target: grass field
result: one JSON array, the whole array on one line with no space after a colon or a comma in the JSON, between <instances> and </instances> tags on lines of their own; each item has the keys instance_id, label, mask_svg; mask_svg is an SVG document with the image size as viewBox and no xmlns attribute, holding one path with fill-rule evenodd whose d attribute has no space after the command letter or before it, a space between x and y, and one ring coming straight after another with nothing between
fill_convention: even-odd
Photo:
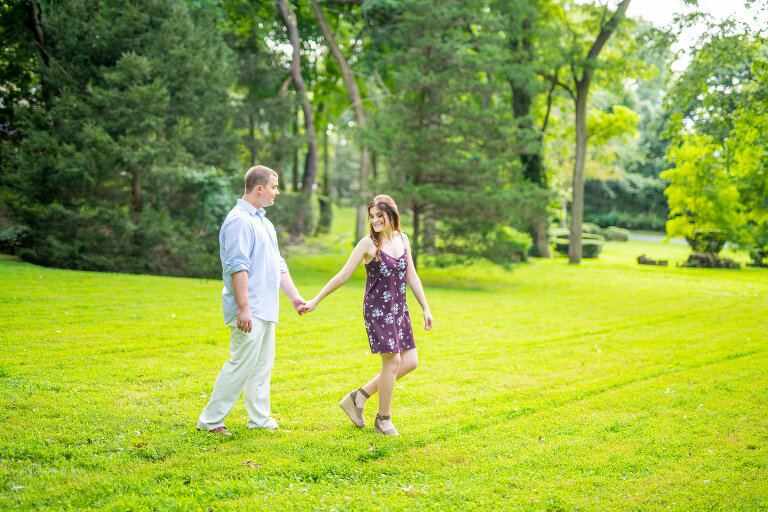
<instances>
[{"instance_id":1,"label":"grass field","mask_svg":"<svg viewBox=\"0 0 768 512\"><path fill-rule=\"evenodd\" d=\"M363 283L360 273L309 316L298 318L283 300L272 386L273 412L282 429L272 434L248 430L241 400L226 423L235 436L226 439L194 430L219 368L228 356L228 333L220 316L220 281L63 271L0 259L0 489L0 510L522 510L539 511L768 510L768 269L714 270L637 266L636 255L683 261L687 248L648 242L608 243L602 257L574 267L561 258L534 261L507 272L489 265L421 270L436 326L432 333L416 332L422 366L397 384L392 417L402 436L388 439L352 426L335 403L378 371L378 357L368 354L360 308ZM345 259L331 246L324 255L297 254L289 260L292 276L306 298L312 297ZM418 304L410 297L415 326L421 322ZM373 398L365 413L370 425L376 402Z\"/></svg>"}]
</instances>

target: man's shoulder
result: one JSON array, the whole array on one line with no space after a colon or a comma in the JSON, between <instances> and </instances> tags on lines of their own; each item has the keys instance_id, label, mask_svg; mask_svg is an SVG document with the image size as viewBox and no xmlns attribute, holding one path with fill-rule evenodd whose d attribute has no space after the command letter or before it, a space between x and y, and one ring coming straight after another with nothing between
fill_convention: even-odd
<instances>
[{"instance_id":1,"label":"man's shoulder","mask_svg":"<svg viewBox=\"0 0 768 512\"><path fill-rule=\"evenodd\" d=\"M241 207L237 205L229 211L222 225L222 230L226 227L241 225L243 226L251 224L251 215Z\"/></svg>"}]
</instances>

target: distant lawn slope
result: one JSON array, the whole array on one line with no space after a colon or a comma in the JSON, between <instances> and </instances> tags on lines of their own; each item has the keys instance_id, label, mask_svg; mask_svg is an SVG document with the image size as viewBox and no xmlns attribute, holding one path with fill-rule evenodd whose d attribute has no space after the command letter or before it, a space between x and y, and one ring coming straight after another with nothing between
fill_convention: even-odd
<instances>
[{"instance_id":1,"label":"distant lawn slope","mask_svg":"<svg viewBox=\"0 0 768 512\"><path fill-rule=\"evenodd\" d=\"M242 400L226 421L234 436L227 440L195 431L195 423L228 352L228 333L220 314L221 281L65 271L0 259L0 457L0 510L524 510L536 511L768 510L768 269L714 270L639 266L633 259L639 254L681 262L688 253L685 247L634 241L608 244L600 258L569 266L564 258L532 261L509 272L487 264L420 270L436 324L433 332L415 331L422 365L397 385L392 418L403 436L386 439L371 433L375 399L366 407L367 428L354 429L335 403L378 371L379 359L369 354L361 314L363 273L323 302L310 316L298 318L283 300L272 389L273 414L283 429L273 434L248 431ZM289 260L292 276L306 298L313 296L346 259L335 246L317 255L296 255ZM421 326L421 311L412 296L409 301L415 326Z\"/></svg>"}]
</instances>

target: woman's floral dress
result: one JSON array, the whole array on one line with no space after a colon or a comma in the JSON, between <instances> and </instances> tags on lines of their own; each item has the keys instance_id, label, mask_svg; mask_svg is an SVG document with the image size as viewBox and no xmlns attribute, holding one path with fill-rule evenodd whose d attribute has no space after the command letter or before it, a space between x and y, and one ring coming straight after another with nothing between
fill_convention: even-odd
<instances>
[{"instance_id":1,"label":"woman's floral dress","mask_svg":"<svg viewBox=\"0 0 768 512\"><path fill-rule=\"evenodd\" d=\"M399 258L395 258L381 251L379 260L375 259L365 265L367 276L364 304L364 319L369 342L372 353L394 353L415 348L414 336L406 302L406 276L408 259L405 253Z\"/></svg>"}]
</instances>

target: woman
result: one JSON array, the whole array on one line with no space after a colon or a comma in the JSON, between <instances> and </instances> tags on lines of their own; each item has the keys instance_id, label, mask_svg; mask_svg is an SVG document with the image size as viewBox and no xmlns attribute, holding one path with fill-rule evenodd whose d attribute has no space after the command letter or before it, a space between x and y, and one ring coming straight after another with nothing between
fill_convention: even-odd
<instances>
[{"instance_id":1,"label":"woman","mask_svg":"<svg viewBox=\"0 0 768 512\"><path fill-rule=\"evenodd\" d=\"M365 264L367 276L363 313L371 351L380 354L382 359L382 371L363 386L345 396L339 404L355 425L362 428L365 424L363 413L365 402L374 393L379 392L379 409L374 424L374 432L386 435L399 435L391 421L390 408L396 381L416 368L418 361L412 328L407 308L405 288L407 283L422 308L425 330L432 329L433 321L420 280L414 267L410 244L406 235L401 232L398 208L390 196L378 195L368 204L369 218L369 235L359 241L342 270L327 283L317 296L299 308L300 314L314 310L320 301L348 281L362 260Z\"/></svg>"}]
</instances>

